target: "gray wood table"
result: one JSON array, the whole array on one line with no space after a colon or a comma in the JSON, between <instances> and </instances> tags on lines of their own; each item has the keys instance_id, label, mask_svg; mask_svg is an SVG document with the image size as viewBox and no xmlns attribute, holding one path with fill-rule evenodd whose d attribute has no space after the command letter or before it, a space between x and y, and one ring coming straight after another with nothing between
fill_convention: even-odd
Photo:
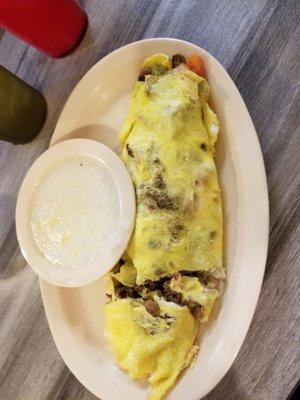
<instances>
[{"instance_id":1,"label":"gray wood table","mask_svg":"<svg viewBox=\"0 0 300 400\"><path fill-rule=\"evenodd\" d=\"M244 98L258 132L266 166L270 199L270 245L265 277L260 298L252 324L242 348L230 370L220 384L207 396L205 400L282 400L287 398L296 384L299 374L299 314L297 308L297 289L299 299L299 260L300 238L299 232L300 156L299 106L300 2L296 0L219 0L215 1L145 0L87 0L83 2L89 17L89 28L80 46L73 54L61 59L49 58L7 33L0 31L0 64L43 92L48 102L48 114L46 123L40 135L30 144L21 146L0 142L0 400L93 400L97 399L81 385L64 364L53 342L43 309L37 278L21 256L16 237L14 222L15 204L19 187L27 170L33 162L47 147L61 110L72 89L87 70L109 52L127 43L149 37L175 37L193 42L206 49L222 63L234 80Z\"/></svg>"}]
</instances>

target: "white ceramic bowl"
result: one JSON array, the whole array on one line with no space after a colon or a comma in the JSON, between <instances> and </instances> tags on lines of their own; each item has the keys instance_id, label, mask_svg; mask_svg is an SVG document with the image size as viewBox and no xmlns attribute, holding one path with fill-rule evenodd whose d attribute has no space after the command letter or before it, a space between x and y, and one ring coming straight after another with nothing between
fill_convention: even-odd
<instances>
[{"instance_id":1,"label":"white ceramic bowl","mask_svg":"<svg viewBox=\"0 0 300 400\"><path fill-rule=\"evenodd\" d=\"M113 151L106 146L92 140L84 139L72 139L58 144L52 147L41 155L32 166L26 175L22 184L17 201L16 214L16 225L17 235L22 252L27 262L39 276L51 283L59 286L70 287L82 286L95 280L106 273L115 265L122 255L127 245L132 233L135 215L135 197L133 185L128 172L121 160ZM47 170L58 163L71 155L78 156L83 155L95 158L101 162L110 172L113 176L117 187L120 213L119 218L116 224L118 231L116 235L117 241L115 245L110 248L106 248L97 260L81 267L74 268L64 267L60 265L49 262L42 254L37 247L34 241L31 228L31 218L32 196L36 187Z\"/></svg>"}]
</instances>

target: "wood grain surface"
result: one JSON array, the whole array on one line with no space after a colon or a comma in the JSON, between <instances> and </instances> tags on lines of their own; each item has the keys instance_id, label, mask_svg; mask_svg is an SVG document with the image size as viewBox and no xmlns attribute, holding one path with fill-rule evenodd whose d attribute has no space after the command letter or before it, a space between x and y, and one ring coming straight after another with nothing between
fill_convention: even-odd
<instances>
[{"instance_id":1,"label":"wood grain surface","mask_svg":"<svg viewBox=\"0 0 300 400\"><path fill-rule=\"evenodd\" d=\"M266 166L270 199L270 241L266 272L261 294L254 318L245 341L233 365L221 382L204 400L285 400L296 384L300 372L299 357L299 261L300 237L299 233L300 155L299 105L300 57L300 1L294 0L192 0L85 0L83 2L89 17L89 27L83 41L74 53L62 59L51 59L6 32L0 32L0 63L5 67L44 93L48 104L47 121L40 135L30 144L21 146L0 142L0 400L97 400L76 379L64 364L53 342L44 312L37 278L21 256L16 237L14 216L17 193L26 171L41 152L47 148L54 128L63 106L75 85L87 70L109 52L123 45L139 39L153 37L175 37L190 41L206 49L224 65L240 90L252 117L258 133Z\"/></svg>"}]
</instances>

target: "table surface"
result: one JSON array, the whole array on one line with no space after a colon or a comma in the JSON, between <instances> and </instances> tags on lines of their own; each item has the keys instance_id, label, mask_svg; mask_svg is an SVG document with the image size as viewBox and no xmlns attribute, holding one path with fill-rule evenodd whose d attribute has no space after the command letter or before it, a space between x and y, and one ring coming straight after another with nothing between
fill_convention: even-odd
<instances>
[{"instance_id":1,"label":"table surface","mask_svg":"<svg viewBox=\"0 0 300 400\"><path fill-rule=\"evenodd\" d=\"M299 110L300 2L285 0L220 0L214 1L144 0L83 1L89 17L89 28L80 46L73 54L61 59L51 59L25 44L8 33L0 31L0 64L43 92L48 102L48 116L42 132L32 143L20 147L0 141L0 400L97 400L94 396L79 383L62 361L51 336L44 312L37 278L21 256L16 237L14 221L15 204L19 187L27 170L36 158L47 148L54 128L63 106L73 88L86 71L109 52L130 42L151 37L175 37L190 41L206 49L224 65L240 90L255 124L265 160L270 198L270 244L265 276L259 301L255 315L243 346L230 370L222 381L205 399L210 400L285 400L296 384L299 374L299 318L296 299L299 286L299 236L300 151Z\"/></svg>"}]
</instances>

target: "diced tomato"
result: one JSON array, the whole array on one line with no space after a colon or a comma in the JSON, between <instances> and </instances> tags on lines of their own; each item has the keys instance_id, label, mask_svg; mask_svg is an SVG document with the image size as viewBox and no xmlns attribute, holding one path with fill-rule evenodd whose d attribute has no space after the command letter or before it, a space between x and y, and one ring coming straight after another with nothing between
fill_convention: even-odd
<instances>
[{"instance_id":1,"label":"diced tomato","mask_svg":"<svg viewBox=\"0 0 300 400\"><path fill-rule=\"evenodd\" d=\"M206 74L204 64L202 59L199 54L193 54L186 58L186 61L188 68L197 74L202 77L205 77Z\"/></svg>"}]
</instances>

